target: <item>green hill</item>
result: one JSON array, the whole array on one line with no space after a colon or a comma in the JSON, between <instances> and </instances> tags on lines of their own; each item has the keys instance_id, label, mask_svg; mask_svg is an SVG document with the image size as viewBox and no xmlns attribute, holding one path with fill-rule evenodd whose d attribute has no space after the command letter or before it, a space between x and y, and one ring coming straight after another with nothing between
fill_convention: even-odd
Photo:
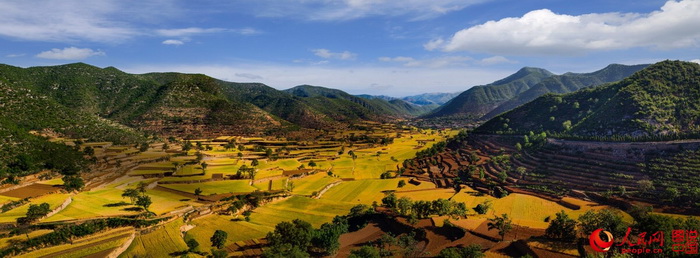
<instances>
[{"instance_id":1,"label":"green hill","mask_svg":"<svg viewBox=\"0 0 700 258\"><path fill-rule=\"evenodd\" d=\"M553 75L552 73L543 69L526 67L513 74L503 79L484 86L475 86L455 97L445 104L428 114L423 116L423 118L455 118L469 120L477 120L503 103L516 96L528 90L532 86Z\"/></svg>"},{"instance_id":2,"label":"green hill","mask_svg":"<svg viewBox=\"0 0 700 258\"><path fill-rule=\"evenodd\" d=\"M347 122L360 119L369 120L386 120L393 117L403 117L408 118L426 112L428 108L414 105L398 99L389 101L379 98L368 98L351 95L340 90L308 85L302 85L283 91L296 97L314 109L337 121Z\"/></svg>"},{"instance_id":3,"label":"green hill","mask_svg":"<svg viewBox=\"0 0 700 258\"><path fill-rule=\"evenodd\" d=\"M568 73L561 75L555 75L545 79L532 87L500 105L482 118L486 120L531 101L547 93L569 93L587 87L601 85L607 83L621 80L642 69L649 65L635 65L631 66L615 64L612 64L602 69L591 73Z\"/></svg>"},{"instance_id":4,"label":"green hill","mask_svg":"<svg viewBox=\"0 0 700 258\"><path fill-rule=\"evenodd\" d=\"M563 95L547 94L515 109L493 118L475 130L479 132L500 133L522 133L544 131L565 136L577 138L604 139L657 139L695 137L700 133L700 64L678 61L665 61L650 66L619 82L592 88L587 88L571 93Z\"/></svg>"}]
</instances>

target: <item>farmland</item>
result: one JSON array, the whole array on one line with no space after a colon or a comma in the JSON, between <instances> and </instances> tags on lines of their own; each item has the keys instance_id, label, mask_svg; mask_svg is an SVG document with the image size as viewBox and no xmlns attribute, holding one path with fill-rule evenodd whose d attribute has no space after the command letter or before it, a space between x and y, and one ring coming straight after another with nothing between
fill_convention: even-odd
<instances>
[{"instance_id":1,"label":"farmland","mask_svg":"<svg viewBox=\"0 0 700 258\"><path fill-rule=\"evenodd\" d=\"M69 198L73 201L37 223L67 225L98 218L138 218L163 219L162 223L137 230L133 240L120 257L157 256L163 254L185 254L188 249L185 241L194 240L200 245L193 251L208 252L212 250L211 236L218 230L226 232L225 250L232 255L241 255L245 251L244 247L260 241L281 222L303 219L315 228L333 221L334 217L346 215L356 205L381 206L383 198L392 193L398 198L405 197L415 202L445 199L464 204L467 209L464 217L455 219L453 224L482 236L469 235L464 238L490 243L495 233L485 227L487 220L506 213L521 232L507 237L526 236L543 232L557 212L564 211L574 220L590 210L616 209L611 206L569 197L556 199L525 191L512 193L498 198L480 183L460 184L456 193L456 168L468 162L458 156L469 152L440 153L430 157L425 154L444 145L444 141L456 136L458 132L453 130L428 130L391 125L367 124L368 131L340 132L312 141L295 141L277 138L222 137L211 139L169 139L167 151L162 143L151 143L146 150L136 150L134 146L112 146L95 154L109 165L98 165L109 169L94 176L83 191L50 193L54 186L64 184L60 177L29 186L48 193L38 196L31 196L27 203L0 214L0 222L12 224L26 213L30 204L48 203L51 210L55 209ZM122 245L127 237L126 231L107 236L104 231L93 235L83 244L64 244L21 255L77 255L102 254ZM479 152L479 160L474 163L483 166L486 177L495 180L498 164L486 162L492 157ZM427 223L440 227L449 216L435 216L418 222L418 228ZM422 247L428 250L439 251L444 236L427 233L438 242ZM45 230L29 231L29 238L37 238L52 232ZM489 202L491 208L484 214L476 213L476 206ZM5 202L17 201L16 191L0 198ZM146 207L138 203L140 197L146 197L151 201ZM137 192L136 198L124 195L129 190ZM630 216L621 211L626 222L633 221ZM13 241L22 241L20 236L12 236ZM239 207L233 206L237 202L247 203ZM533 245L542 246L542 242L532 241ZM103 145L86 143L83 147ZM488 148L490 142L479 142ZM368 136L357 139L358 134Z\"/></svg>"}]
</instances>

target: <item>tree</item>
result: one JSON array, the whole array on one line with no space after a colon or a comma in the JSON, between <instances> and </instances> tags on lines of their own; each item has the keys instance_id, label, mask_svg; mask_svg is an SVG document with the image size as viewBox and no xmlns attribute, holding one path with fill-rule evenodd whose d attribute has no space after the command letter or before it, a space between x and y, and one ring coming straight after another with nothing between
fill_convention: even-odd
<instances>
[{"instance_id":1,"label":"tree","mask_svg":"<svg viewBox=\"0 0 700 258\"><path fill-rule=\"evenodd\" d=\"M395 194L394 193L390 193L381 200L382 201L382 205L388 208L389 208L393 209L397 207L397 202L398 200Z\"/></svg>"},{"instance_id":2,"label":"tree","mask_svg":"<svg viewBox=\"0 0 700 258\"><path fill-rule=\"evenodd\" d=\"M664 194L665 197L668 201L673 202L680 196L680 193L678 189L674 187L669 187L665 189Z\"/></svg>"},{"instance_id":3,"label":"tree","mask_svg":"<svg viewBox=\"0 0 700 258\"><path fill-rule=\"evenodd\" d=\"M550 238L562 240L567 241L571 241L575 240L576 236L576 230L577 222L569 217L563 210L556 214L556 218L550 222L550 224L546 230L546 236Z\"/></svg>"},{"instance_id":4,"label":"tree","mask_svg":"<svg viewBox=\"0 0 700 258\"><path fill-rule=\"evenodd\" d=\"M244 156L242 152L238 152L237 155L240 159L241 158Z\"/></svg>"},{"instance_id":5,"label":"tree","mask_svg":"<svg viewBox=\"0 0 700 258\"><path fill-rule=\"evenodd\" d=\"M524 178L525 175L527 171L528 170L524 167L518 167L517 166L516 171L520 176L521 179Z\"/></svg>"},{"instance_id":6,"label":"tree","mask_svg":"<svg viewBox=\"0 0 700 258\"><path fill-rule=\"evenodd\" d=\"M511 219L509 218L507 214L503 214L499 217L500 216L495 216L494 218L488 219L488 230L495 229L499 231L498 233L501 237L503 241L506 234L511 231L513 227Z\"/></svg>"},{"instance_id":7,"label":"tree","mask_svg":"<svg viewBox=\"0 0 700 258\"><path fill-rule=\"evenodd\" d=\"M162 150L164 150L164 151L169 149L170 148L168 144L169 143L164 143L162 146Z\"/></svg>"},{"instance_id":8,"label":"tree","mask_svg":"<svg viewBox=\"0 0 700 258\"><path fill-rule=\"evenodd\" d=\"M638 183L640 191L645 194L655 190L655 188L653 182L649 180L639 180Z\"/></svg>"},{"instance_id":9,"label":"tree","mask_svg":"<svg viewBox=\"0 0 700 258\"><path fill-rule=\"evenodd\" d=\"M409 198L404 196L404 197L399 198L397 202L397 212L402 215L405 216L409 214L411 212L412 208L412 202Z\"/></svg>"},{"instance_id":10,"label":"tree","mask_svg":"<svg viewBox=\"0 0 700 258\"><path fill-rule=\"evenodd\" d=\"M492 206L491 200L486 200L480 204L479 204L473 209L479 214L486 214L488 211Z\"/></svg>"},{"instance_id":11,"label":"tree","mask_svg":"<svg viewBox=\"0 0 700 258\"><path fill-rule=\"evenodd\" d=\"M255 167L259 165L259 161L257 159L253 159L251 162L251 166Z\"/></svg>"},{"instance_id":12,"label":"tree","mask_svg":"<svg viewBox=\"0 0 700 258\"><path fill-rule=\"evenodd\" d=\"M72 175L74 176L64 176L63 179L64 183L64 187L66 191L70 191L77 190L78 191L82 189L85 185L83 180L80 176L76 175Z\"/></svg>"},{"instance_id":13,"label":"tree","mask_svg":"<svg viewBox=\"0 0 700 258\"><path fill-rule=\"evenodd\" d=\"M339 237L343 234L348 232L348 224L324 223L314 234L311 240L312 245L316 251L322 252L326 254L331 255L336 253L340 246Z\"/></svg>"},{"instance_id":14,"label":"tree","mask_svg":"<svg viewBox=\"0 0 700 258\"><path fill-rule=\"evenodd\" d=\"M192 239L187 240L186 244L187 244L189 253L190 252L194 252L197 247L199 246L199 244L194 238L190 238Z\"/></svg>"},{"instance_id":15,"label":"tree","mask_svg":"<svg viewBox=\"0 0 700 258\"><path fill-rule=\"evenodd\" d=\"M614 236L623 235L625 234L627 228L627 224L623 220L623 216L617 211L610 209L602 209L604 210L594 211L590 210L586 212L578 218L580 230L583 235L586 236L590 235L594 230L601 228L611 232Z\"/></svg>"},{"instance_id":16,"label":"tree","mask_svg":"<svg viewBox=\"0 0 700 258\"><path fill-rule=\"evenodd\" d=\"M51 211L50 209L50 205L47 203L42 203L38 205L36 204L30 204L28 209L25 215L25 217L17 218L17 222L20 224L25 225L30 224L39 219L45 216Z\"/></svg>"},{"instance_id":17,"label":"tree","mask_svg":"<svg viewBox=\"0 0 700 258\"><path fill-rule=\"evenodd\" d=\"M141 152L144 152L148 150L149 146L149 144L147 143L142 143L139 148L140 153Z\"/></svg>"},{"instance_id":18,"label":"tree","mask_svg":"<svg viewBox=\"0 0 700 258\"><path fill-rule=\"evenodd\" d=\"M438 199L433 201L431 205L431 209L440 216L443 216L449 214L452 209L452 204L449 200L441 198Z\"/></svg>"},{"instance_id":19,"label":"tree","mask_svg":"<svg viewBox=\"0 0 700 258\"><path fill-rule=\"evenodd\" d=\"M201 165L203 172L205 172L208 166L209 165L205 162L202 162Z\"/></svg>"},{"instance_id":20,"label":"tree","mask_svg":"<svg viewBox=\"0 0 700 258\"><path fill-rule=\"evenodd\" d=\"M128 197L129 198L131 203L134 204L134 203L137 199L139 195L139 194L138 190L130 188L126 189L125 189L122 194L121 193L122 198Z\"/></svg>"},{"instance_id":21,"label":"tree","mask_svg":"<svg viewBox=\"0 0 700 258\"><path fill-rule=\"evenodd\" d=\"M309 168L310 167L313 168L318 165L312 160L308 163Z\"/></svg>"},{"instance_id":22,"label":"tree","mask_svg":"<svg viewBox=\"0 0 700 258\"><path fill-rule=\"evenodd\" d=\"M367 245L363 246L359 249L353 250L348 257L351 258L380 258L380 250L375 247L370 245Z\"/></svg>"},{"instance_id":23,"label":"tree","mask_svg":"<svg viewBox=\"0 0 700 258\"><path fill-rule=\"evenodd\" d=\"M182 149L186 154L189 150L191 150L193 146L192 145L190 141L186 141L183 146Z\"/></svg>"},{"instance_id":24,"label":"tree","mask_svg":"<svg viewBox=\"0 0 700 258\"><path fill-rule=\"evenodd\" d=\"M211 257L216 258L227 258L228 256L228 255L227 251L223 250L213 249L211 251Z\"/></svg>"},{"instance_id":25,"label":"tree","mask_svg":"<svg viewBox=\"0 0 700 258\"><path fill-rule=\"evenodd\" d=\"M307 222L299 219L296 219L291 222L282 222L276 225L274 231L267 233L268 244L273 247L276 246L281 249L289 249L284 245L289 245L288 247L295 247L305 251L310 246L314 231L311 225Z\"/></svg>"},{"instance_id":26,"label":"tree","mask_svg":"<svg viewBox=\"0 0 700 258\"><path fill-rule=\"evenodd\" d=\"M481 258L486 256L482 251L482 247L478 244L473 244L462 248L452 247L441 250L437 257L444 258Z\"/></svg>"},{"instance_id":27,"label":"tree","mask_svg":"<svg viewBox=\"0 0 700 258\"><path fill-rule=\"evenodd\" d=\"M401 188L405 186L406 184L405 180L400 180L398 183L398 188Z\"/></svg>"},{"instance_id":28,"label":"tree","mask_svg":"<svg viewBox=\"0 0 700 258\"><path fill-rule=\"evenodd\" d=\"M93 156L95 153L94 149L92 147L88 146L83 149L83 154L89 156Z\"/></svg>"},{"instance_id":29,"label":"tree","mask_svg":"<svg viewBox=\"0 0 700 258\"><path fill-rule=\"evenodd\" d=\"M202 192L201 187L200 189L199 187L195 189L194 192L195 196L199 196L201 195L203 191Z\"/></svg>"},{"instance_id":30,"label":"tree","mask_svg":"<svg viewBox=\"0 0 700 258\"><path fill-rule=\"evenodd\" d=\"M148 207L152 204L152 201L150 197L146 195L142 195L138 197L137 198L136 204L144 208L144 210L148 211Z\"/></svg>"},{"instance_id":31,"label":"tree","mask_svg":"<svg viewBox=\"0 0 700 258\"><path fill-rule=\"evenodd\" d=\"M146 192L146 190L147 186L149 185L144 182L139 182L137 185L136 190L137 188L138 192L142 193L142 194Z\"/></svg>"},{"instance_id":32,"label":"tree","mask_svg":"<svg viewBox=\"0 0 700 258\"><path fill-rule=\"evenodd\" d=\"M228 236L227 232L220 230L216 230L210 240L212 242L212 246L216 247L219 249L225 248L224 247Z\"/></svg>"}]
</instances>

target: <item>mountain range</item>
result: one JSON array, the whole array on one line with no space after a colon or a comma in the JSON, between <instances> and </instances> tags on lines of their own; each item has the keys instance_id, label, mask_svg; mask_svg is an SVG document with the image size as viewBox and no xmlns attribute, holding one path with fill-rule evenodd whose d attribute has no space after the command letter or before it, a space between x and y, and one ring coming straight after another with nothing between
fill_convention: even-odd
<instances>
[{"instance_id":1,"label":"mountain range","mask_svg":"<svg viewBox=\"0 0 700 258\"><path fill-rule=\"evenodd\" d=\"M620 81L596 87L591 87L563 95L553 94L546 94L528 103L495 117L476 129L477 132L496 133L525 133L532 131L591 138L600 137L642 137L672 135L695 135L700 133L700 83L700 64L678 61L664 61L650 66Z\"/></svg>"},{"instance_id":2,"label":"mountain range","mask_svg":"<svg viewBox=\"0 0 700 258\"><path fill-rule=\"evenodd\" d=\"M595 86L620 80L649 65L636 65L632 66L613 64L593 73L567 73L560 75L556 75L544 69L528 67L523 68L514 74L500 80L487 85L473 87L463 92L445 104L422 117L429 119L457 119L465 121L472 121L487 120L495 116L531 101L538 97L550 92L555 93L569 93L587 87Z\"/></svg>"}]
</instances>

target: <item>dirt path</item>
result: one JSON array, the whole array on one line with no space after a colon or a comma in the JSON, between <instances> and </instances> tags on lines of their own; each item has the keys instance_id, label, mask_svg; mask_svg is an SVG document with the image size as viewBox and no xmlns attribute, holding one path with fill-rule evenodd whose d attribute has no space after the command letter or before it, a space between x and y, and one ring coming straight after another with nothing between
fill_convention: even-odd
<instances>
[{"instance_id":1,"label":"dirt path","mask_svg":"<svg viewBox=\"0 0 700 258\"><path fill-rule=\"evenodd\" d=\"M341 181L337 182L335 182L325 186L317 195L314 199L320 199L324 193L330 189L331 188L343 182Z\"/></svg>"}]
</instances>

